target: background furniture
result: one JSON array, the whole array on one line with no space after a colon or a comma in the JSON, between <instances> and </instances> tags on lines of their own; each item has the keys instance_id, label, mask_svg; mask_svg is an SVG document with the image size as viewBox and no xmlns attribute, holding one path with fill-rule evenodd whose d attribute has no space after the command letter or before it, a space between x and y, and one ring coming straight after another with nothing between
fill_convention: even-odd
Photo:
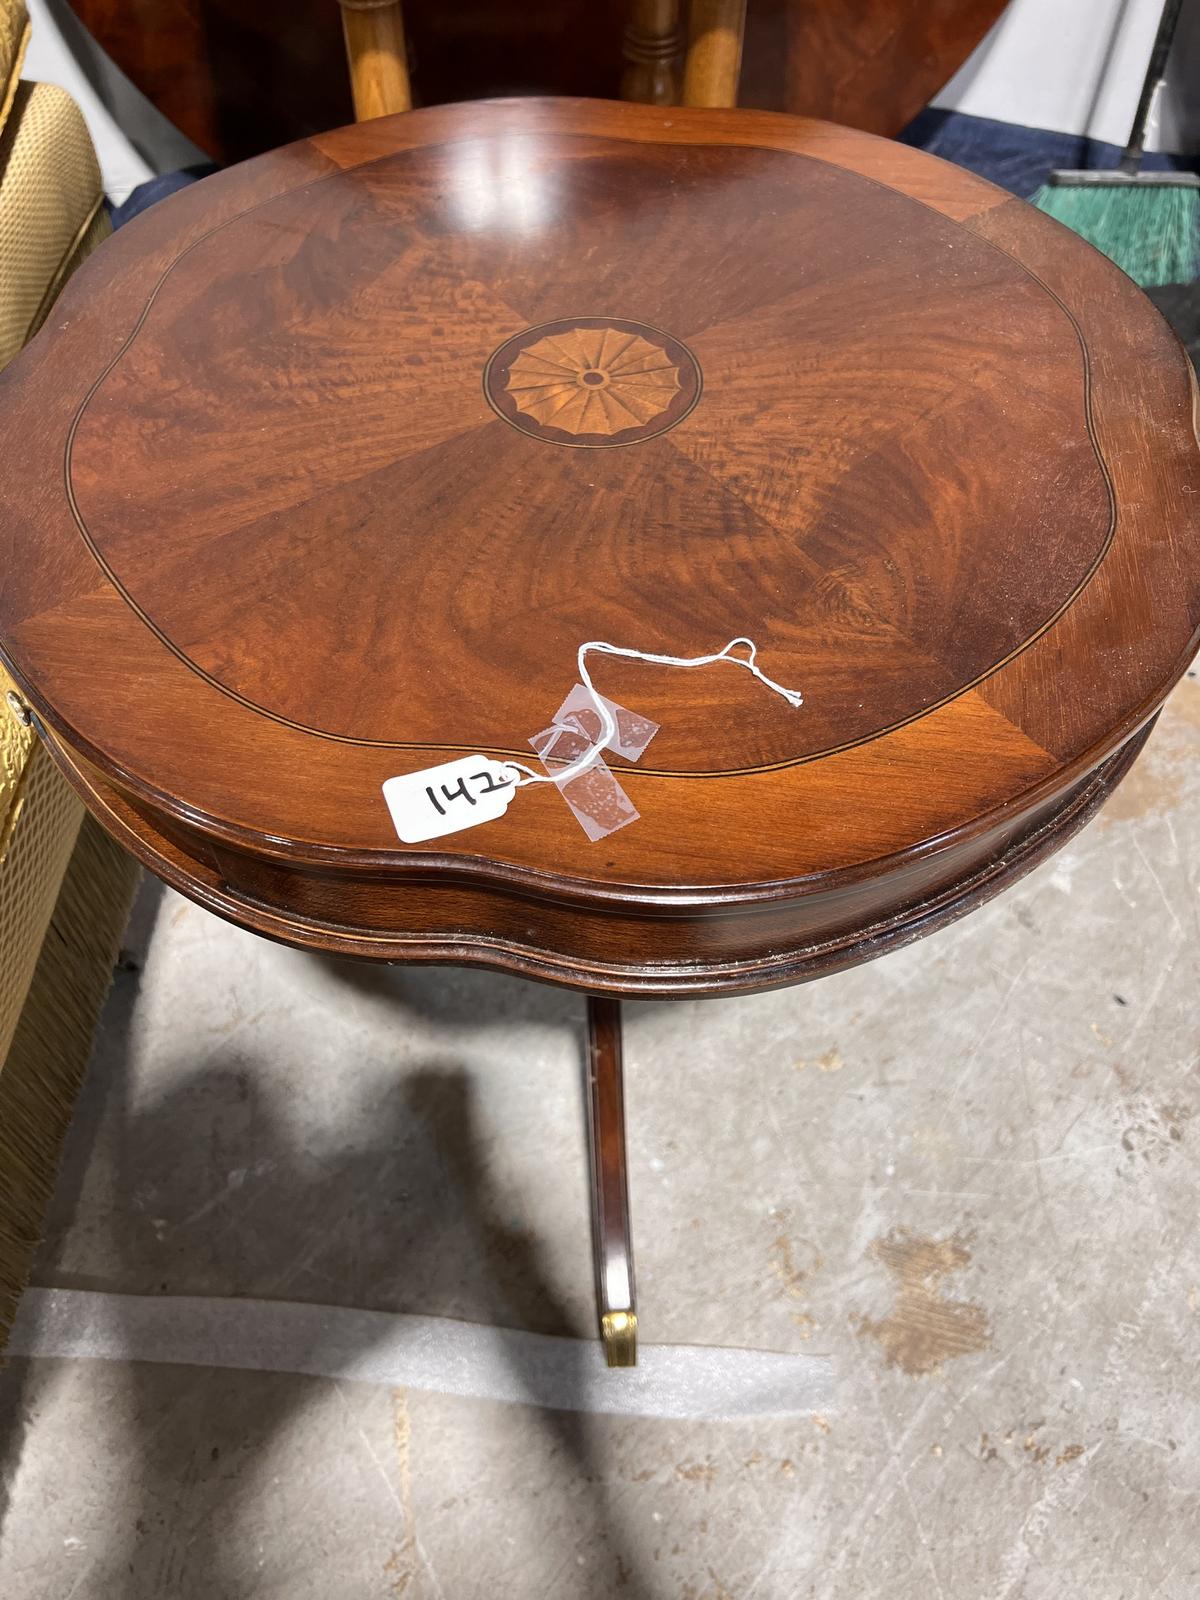
<instances>
[{"instance_id":1,"label":"background furniture","mask_svg":"<svg viewBox=\"0 0 1200 1600\"><path fill-rule=\"evenodd\" d=\"M60 1150L138 873L134 861L86 814L18 707L11 679L0 671L0 865L0 1350L29 1268ZM109 230L96 162L81 115L66 93L53 86L21 82L19 75L28 26L23 4L0 0L0 367L9 361L45 319L62 284ZM20 548L8 550L6 582L19 581ZM19 453L13 435L6 435L6 471Z\"/></svg>"},{"instance_id":2,"label":"background furniture","mask_svg":"<svg viewBox=\"0 0 1200 1600\"><path fill-rule=\"evenodd\" d=\"M73 9L102 47L162 113L218 162L234 162L352 119L350 86L332 67L343 46L336 0L259 0L252 8L232 0L207 0L201 8L179 0L72 0ZM662 102L676 97L687 31L686 0L525 0L518 5L489 0L403 0L403 26L417 105L534 92ZM896 134L951 77L1004 9L1002 0L748 0L740 103L748 106L799 112L886 134ZM348 26L359 31L393 27L401 7L392 4L378 12L356 10Z\"/></svg>"}]
</instances>

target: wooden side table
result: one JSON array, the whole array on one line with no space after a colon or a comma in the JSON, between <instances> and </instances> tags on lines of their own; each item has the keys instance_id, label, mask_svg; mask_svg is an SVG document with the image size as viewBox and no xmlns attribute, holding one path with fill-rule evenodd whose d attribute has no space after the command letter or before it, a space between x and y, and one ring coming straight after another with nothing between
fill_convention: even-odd
<instances>
[{"instance_id":1,"label":"wooden side table","mask_svg":"<svg viewBox=\"0 0 1200 1600\"><path fill-rule=\"evenodd\" d=\"M1191 369L1159 314L1118 270L1055 223L965 172L871 136L767 114L536 100L444 107L346 128L232 169L160 205L120 233L76 276L44 332L0 383L3 656L58 763L105 826L165 879L221 916L287 943L388 961L471 962L578 988L588 999L599 1304L610 1359L633 1360L636 1326L620 1088L620 996L723 995L801 981L893 949L977 905L1045 856L1090 816L1123 775L1198 641L1200 472ZM593 838L553 783L520 789L490 822L413 845L398 839L380 789L386 780L468 756L534 762L529 740L557 719L588 639L674 656L714 652L736 634L753 637L765 672L805 693L798 709L724 663L691 672L593 656L598 690L660 728L636 763L606 752L621 827Z\"/></svg>"}]
</instances>

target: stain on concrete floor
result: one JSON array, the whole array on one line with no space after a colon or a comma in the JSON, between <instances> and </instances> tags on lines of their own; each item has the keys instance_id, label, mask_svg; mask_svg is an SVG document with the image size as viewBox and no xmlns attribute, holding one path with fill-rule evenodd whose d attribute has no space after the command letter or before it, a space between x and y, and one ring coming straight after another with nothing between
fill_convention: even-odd
<instances>
[{"instance_id":1,"label":"stain on concrete floor","mask_svg":"<svg viewBox=\"0 0 1200 1600\"><path fill-rule=\"evenodd\" d=\"M866 1316L858 1320L858 1333L879 1343L888 1363L913 1377L939 1373L946 1362L988 1348L991 1334L985 1310L974 1302L948 1298L943 1281L963 1270L972 1259L965 1240L957 1236L941 1239L921 1237L899 1227L872 1245L871 1250L895 1281L895 1303L889 1315L876 1321Z\"/></svg>"}]
</instances>

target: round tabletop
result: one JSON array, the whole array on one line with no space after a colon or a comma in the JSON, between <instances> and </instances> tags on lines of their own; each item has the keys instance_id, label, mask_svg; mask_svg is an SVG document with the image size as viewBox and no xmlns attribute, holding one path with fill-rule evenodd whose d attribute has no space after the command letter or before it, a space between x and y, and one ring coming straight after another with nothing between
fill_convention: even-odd
<instances>
[{"instance_id":1,"label":"round tabletop","mask_svg":"<svg viewBox=\"0 0 1200 1600\"><path fill-rule=\"evenodd\" d=\"M1129 279L1056 222L958 168L871 136L783 116L563 101L447 106L343 129L229 170L155 207L108 242L67 287L43 333L0 380L3 654L68 774L112 828L170 880L227 915L274 936L385 958L476 960L602 991L680 993L789 982L908 938L997 888L1082 821L1133 758L1135 741L1194 652L1200 609L1194 380L1173 334ZM397 836L382 784L469 754L538 765L529 741L562 720L584 641L679 657L712 653L740 634L754 640L762 670L805 696L798 708L724 662L692 671L593 655L596 689L659 728L637 759L608 750L616 830L591 829L551 783L521 788L490 821L407 845Z\"/></svg>"}]
</instances>

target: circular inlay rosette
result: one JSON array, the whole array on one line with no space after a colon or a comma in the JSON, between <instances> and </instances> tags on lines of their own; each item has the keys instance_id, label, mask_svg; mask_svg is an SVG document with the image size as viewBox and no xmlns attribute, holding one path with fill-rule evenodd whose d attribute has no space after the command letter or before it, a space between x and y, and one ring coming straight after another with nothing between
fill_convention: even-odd
<instances>
[{"instance_id":1,"label":"circular inlay rosette","mask_svg":"<svg viewBox=\"0 0 1200 1600\"><path fill-rule=\"evenodd\" d=\"M695 407L703 388L699 364L686 346L666 332L639 322L609 317L565 318L531 327L504 342L491 356L484 371L484 392L490 404L502 418L523 433L549 443L596 448L633 444L656 436L677 425Z\"/></svg>"}]
</instances>

